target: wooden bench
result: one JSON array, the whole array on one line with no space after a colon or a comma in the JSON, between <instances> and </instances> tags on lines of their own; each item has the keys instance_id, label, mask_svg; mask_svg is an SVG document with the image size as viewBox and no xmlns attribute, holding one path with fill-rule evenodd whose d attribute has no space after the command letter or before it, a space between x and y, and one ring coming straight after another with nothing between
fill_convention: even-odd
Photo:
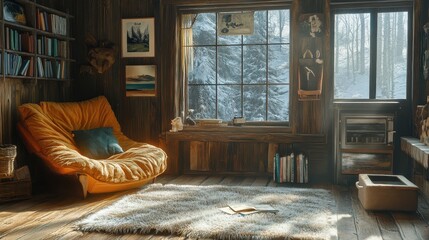
<instances>
[{"instance_id":1,"label":"wooden bench","mask_svg":"<svg viewBox=\"0 0 429 240\"><path fill-rule=\"evenodd\" d=\"M418 139L413 137L401 137L401 150L410 157L417 163L422 166L427 170L428 169L429 161L429 146L423 143Z\"/></svg>"}]
</instances>

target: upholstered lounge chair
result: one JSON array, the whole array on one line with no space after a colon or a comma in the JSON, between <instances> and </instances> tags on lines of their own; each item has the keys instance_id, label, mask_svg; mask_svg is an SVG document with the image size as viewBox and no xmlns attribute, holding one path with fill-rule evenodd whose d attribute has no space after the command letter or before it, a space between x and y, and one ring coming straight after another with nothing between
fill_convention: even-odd
<instances>
[{"instance_id":1,"label":"upholstered lounge chair","mask_svg":"<svg viewBox=\"0 0 429 240\"><path fill-rule=\"evenodd\" d=\"M48 102L42 102L38 104L30 103L24 104L19 107L20 120L18 124L18 129L21 134L28 149L39 157L56 173L76 175L81 183L84 196L88 193L97 193L119 191L140 186L152 180L166 170L166 162L167 156L162 149L148 144L136 142L126 137L122 132L119 124L106 98L101 96L87 101L62 103ZM113 133L124 152L113 155L104 159L95 159L82 155L75 142L71 131L95 129L102 127L113 127Z\"/></svg>"}]
</instances>

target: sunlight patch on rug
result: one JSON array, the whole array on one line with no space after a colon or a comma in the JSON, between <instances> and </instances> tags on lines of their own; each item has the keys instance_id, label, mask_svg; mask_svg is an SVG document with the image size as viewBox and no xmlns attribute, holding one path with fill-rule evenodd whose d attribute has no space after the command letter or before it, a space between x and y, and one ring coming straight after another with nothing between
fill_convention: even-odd
<instances>
[{"instance_id":1,"label":"sunlight patch on rug","mask_svg":"<svg viewBox=\"0 0 429 240\"><path fill-rule=\"evenodd\" d=\"M126 196L113 204L85 218L76 224L76 228L81 231L88 232L101 232L117 234L126 233L169 233L181 236L193 238L235 239L281 239L285 238L308 239L337 239L336 218L336 208L335 201L331 193L327 190L278 187L247 187L214 185L210 186L198 186L153 184L146 187L137 193ZM279 213L258 213L244 216L238 215L228 215L218 209L236 203L261 204L269 204L278 209Z\"/></svg>"}]
</instances>

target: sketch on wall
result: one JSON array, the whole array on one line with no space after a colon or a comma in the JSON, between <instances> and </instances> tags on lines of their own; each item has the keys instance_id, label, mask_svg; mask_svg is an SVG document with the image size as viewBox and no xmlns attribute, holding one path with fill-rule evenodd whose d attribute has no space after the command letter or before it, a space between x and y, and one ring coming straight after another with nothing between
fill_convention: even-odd
<instances>
[{"instance_id":1,"label":"sketch on wall","mask_svg":"<svg viewBox=\"0 0 429 240\"><path fill-rule=\"evenodd\" d=\"M254 12L245 12L243 13L218 13L218 35L248 35L253 34L254 30Z\"/></svg>"}]
</instances>

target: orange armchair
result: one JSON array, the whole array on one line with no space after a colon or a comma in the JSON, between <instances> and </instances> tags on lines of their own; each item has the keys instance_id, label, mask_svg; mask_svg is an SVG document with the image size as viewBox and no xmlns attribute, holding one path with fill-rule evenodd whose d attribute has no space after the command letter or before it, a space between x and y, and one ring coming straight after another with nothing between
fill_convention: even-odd
<instances>
[{"instance_id":1,"label":"orange armchair","mask_svg":"<svg viewBox=\"0 0 429 240\"><path fill-rule=\"evenodd\" d=\"M119 124L106 98L102 96L87 101L62 103L50 102L43 102L39 104L29 103L21 105L18 109L20 116L20 120L18 124L18 129L29 151L37 155L55 172L62 174L73 174L77 176L82 186L84 197L88 193L97 193L119 191L138 187L150 181L165 171L167 155L162 149L148 144L133 141L125 136L122 132ZM101 127L113 127L113 133L124 152L113 155L105 159L93 159L81 154L74 141L72 131L93 129Z\"/></svg>"}]
</instances>

